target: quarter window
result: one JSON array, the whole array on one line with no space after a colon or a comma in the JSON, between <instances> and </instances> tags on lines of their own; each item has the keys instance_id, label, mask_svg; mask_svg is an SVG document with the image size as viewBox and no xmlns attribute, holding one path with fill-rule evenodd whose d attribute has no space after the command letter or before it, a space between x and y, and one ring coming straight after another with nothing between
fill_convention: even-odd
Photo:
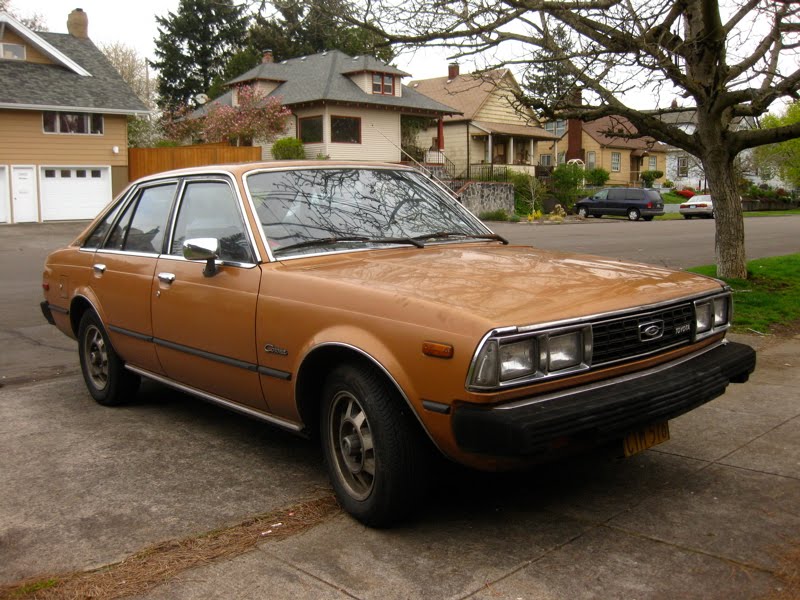
<instances>
[{"instance_id":1,"label":"quarter window","mask_svg":"<svg viewBox=\"0 0 800 600\"><path fill-rule=\"evenodd\" d=\"M613 172L619 172L621 169L621 152L611 152L611 168Z\"/></svg>"},{"instance_id":2,"label":"quarter window","mask_svg":"<svg viewBox=\"0 0 800 600\"><path fill-rule=\"evenodd\" d=\"M104 124L103 115L91 113L75 113L46 111L42 113L43 115L43 132L49 133L102 135L104 131Z\"/></svg>"},{"instance_id":3,"label":"quarter window","mask_svg":"<svg viewBox=\"0 0 800 600\"><path fill-rule=\"evenodd\" d=\"M322 116L315 116L299 119L299 137L303 143L321 143L323 140L323 121Z\"/></svg>"},{"instance_id":4,"label":"quarter window","mask_svg":"<svg viewBox=\"0 0 800 600\"><path fill-rule=\"evenodd\" d=\"M356 117L349 117L333 116L331 119L331 138L332 142L341 143L346 143L361 144L361 119Z\"/></svg>"},{"instance_id":5,"label":"quarter window","mask_svg":"<svg viewBox=\"0 0 800 600\"><path fill-rule=\"evenodd\" d=\"M195 238L216 238L219 243L219 258L224 261L247 263L254 262L253 255L238 205L237 199L227 182L220 181L195 181L187 184L179 210L170 250L171 255L183 255L183 242Z\"/></svg>"}]
</instances>

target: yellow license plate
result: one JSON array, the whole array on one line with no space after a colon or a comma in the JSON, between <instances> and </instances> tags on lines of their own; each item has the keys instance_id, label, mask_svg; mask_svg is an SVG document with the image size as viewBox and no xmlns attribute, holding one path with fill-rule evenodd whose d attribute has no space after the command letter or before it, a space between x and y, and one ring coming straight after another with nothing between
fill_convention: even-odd
<instances>
[{"instance_id":1,"label":"yellow license plate","mask_svg":"<svg viewBox=\"0 0 800 600\"><path fill-rule=\"evenodd\" d=\"M626 435L623 441L624 451L625 457L629 457L670 439L668 422L661 423L649 426L641 430Z\"/></svg>"}]
</instances>

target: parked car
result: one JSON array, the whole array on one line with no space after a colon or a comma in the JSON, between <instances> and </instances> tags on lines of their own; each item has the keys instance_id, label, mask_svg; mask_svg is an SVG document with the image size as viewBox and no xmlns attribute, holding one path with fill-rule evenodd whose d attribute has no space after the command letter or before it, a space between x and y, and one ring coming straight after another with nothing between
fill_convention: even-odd
<instances>
[{"instance_id":1,"label":"parked car","mask_svg":"<svg viewBox=\"0 0 800 600\"><path fill-rule=\"evenodd\" d=\"M659 191L654 189L644 188L607 188L599 191L590 197L584 198L576 203L575 208L576 214L584 218L592 216L597 218L607 215L627 216L628 220L635 221L642 219L649 222L656 216L664 215L664 203Z\"/></svg>"},{"instance_id":2,"label":"parked car","mask_svg":"<svg viewBox=\"0 0 800 600\"><path fill-rule=\"evenodd\" d=\"M718 280L655 266L512 245L488 229L442 188L417 171L394 165L299 161L213 166L162 173L133 182L72 244L49 255L44 266L42 311L49 322L78 341L80 364L89 394L102 405L120 405L135 395L142 376L299 434L320 437L332 485L343 508L372 527L392 524L422 499L436 451L459 463L486 470L518 468L610 443L627 456L668 439L668 421L722 394L729 382L746 382L756 363L752 348L725 340L731 316L731 290Z\"/></svg>"},{"instance_id":3,"label":"parked car","mask_svg":"<svg viewBox=\"0 0 800 600\"><path fill-rule=\"evenodd\" d=\"M679 209L679 213L686 219L690 219L694 217L710 218L714 218L715 214L711 195L695 195L685 203L680 204Z\"/></svg>"}]
</instances>

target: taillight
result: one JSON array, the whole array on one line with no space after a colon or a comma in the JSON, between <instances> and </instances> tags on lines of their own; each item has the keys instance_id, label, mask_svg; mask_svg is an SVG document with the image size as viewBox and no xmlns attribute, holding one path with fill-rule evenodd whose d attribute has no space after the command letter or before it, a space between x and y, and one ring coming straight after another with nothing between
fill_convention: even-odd
<instances>
[{"instance_id":1,"label":"taillight","mask_svg":"<svg viewBox=\"0 0 800 600\"><path fill-rule=\"evenodd\" d=\"M646 208L650 209L653 208L652 203L653 202L648 202L646 206Z\"/></svg>"}]
</instances>

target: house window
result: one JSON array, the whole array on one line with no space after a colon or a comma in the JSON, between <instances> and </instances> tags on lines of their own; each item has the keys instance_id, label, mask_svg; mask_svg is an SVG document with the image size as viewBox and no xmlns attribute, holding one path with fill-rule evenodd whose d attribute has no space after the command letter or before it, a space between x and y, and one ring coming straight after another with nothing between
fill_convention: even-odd
<instances>
[{"instance_id":1,"label":"house window","mask_svg":"<svg viewBox=\"0 0 800 600\"><path fill-rule=\"evenodd\" d=\"M64 169L66 170L61 170L60 173L61 178L71 178L71 174L72 174L71 170Z\"/></svg>"},{"instance_id":2,"label":"house window","mask_svg":"<svg viewBox=\"0 0 800 600\"><path fill-rule=\"evenodd\" d=\"M316 116L314 117L303 118L299 119L299 137L303 143L321 143L323 140L323 121L322 116Z\"/></svg>"},{"instance_id":3,"label":"house window","mask_svg":"<svg viewBox=\"0 0 800 600\"><path fill-rule=\"evenodd\" d=\"M374 73L372 77L372 90L373 94L394 95L394 76L389 74Z\"/></svg>"},{"instance_id":4,"label":"house window","mask_svg":"<svg viewBox=\"0 0 800 600\"><path fill-rule=\"evenodd\" d=\"M0 43L0 58L11 60L25 60L25 46L21 44L11 43Z\"/></svg>"},{"instance_id":5,"label":"house window","mask_svg":"<svg viewBox=\"0 0 800 600\"><path fill-rule=\"evenodd\" d=\"M95 170L91 170L91 177L94 178L101 178L102 176L101 170L97 169L93 169Z\"/></svg>"},{"instance_id":6,"label":"house window","mask_svg":"<svg viewBox=\"0 0 800 600\"><path fill-rule=\"evenodd\" d=\"M677 158L677 176L680 178L684 178L688 177L688 157L682 156Z\"/></svg>"},{"instance_id":7,"label":"house window","mask_svg":"<svg viewBox=\"0 0 800 600\"><path fill-rule=\"evenodd\" d=\"M655 156L650 156L649 159L649 165L648 169L652 171L657 169L657 157Z\"/></svg>"},{"instance_id":8,"label":"house window","mask_svg":"<svg viewBox=\"0 0 800 600\"><path fill-rule=\"evenodd\" d=\"M613 172L620 172L621 168L621 152L611 152L611 168Z\"/></svg>"},{"instance_id":9,"label":"house window","mask_svg":"<svg viewBox=\"0 0 800 600\"><path fill-rule=\"evenodd\" d=\"M544 124L544 129L549 132L555 134L559 137L561 137L565 134L566 130L567 124L566 120L558 120L554 121L549 121Z\"/></svg>"},{"instance_id":10,"label":"house window","mask_svg":"<svg viewBox=\"0 0 800 600\"><path fill-rule=\"evenodd\" d=\"M588 151L586 155L586 169L590 170L596 167L596 151Z\"/></svg>"},{"instance_id":11,"label":"house window","mask_svg":"<svg viewBox=\"0 0 800 600\"><path fill-rule=\"evenodd\" d=\"M551 166L552 164L552 155L550 154L542 154L539 158L539 162L540 166Z\"/></svg>"},{"instance_id":12,"label":"house window","mask_svg":"<svg viewBox=\"0 0 800 600\"><path fill-rule=\"evenodd\" d=\"M45 133L76 134L102 135L104 128L103 114L55 112L46 111L42 113L43 117L43 129Z\"/></svg>"},{"instance_id":13,"label":"house window","mask_svg":"<svg viewBox=\"0 0 800 600\"><path fill-rule=\"evenodd\" d=\"M353 117L331 116L331 141L337 143L346 143L361 144L361 119L357 117Z\"/></svg>"},{"instance_id":14,"label":"house window","mask_svg":"<svg viewBox=\"0 0 800 600\"><path fill-rule=\"evenodd\" d=\"M44 171L45 177L46 178L55 178L56 176L56 171L53 169L47 169Z\"/></svg>"},{"instance_id":15,"label":"house window","mask_svg":"<svg viewBox=\"0 0 800 600\"><path fill-rule=\"evenodd\" d=\"M565 156L566 152L559 152L558 155L558 164L561 165L565 164L566 160Z\"/></svg>"}]
</instances>

